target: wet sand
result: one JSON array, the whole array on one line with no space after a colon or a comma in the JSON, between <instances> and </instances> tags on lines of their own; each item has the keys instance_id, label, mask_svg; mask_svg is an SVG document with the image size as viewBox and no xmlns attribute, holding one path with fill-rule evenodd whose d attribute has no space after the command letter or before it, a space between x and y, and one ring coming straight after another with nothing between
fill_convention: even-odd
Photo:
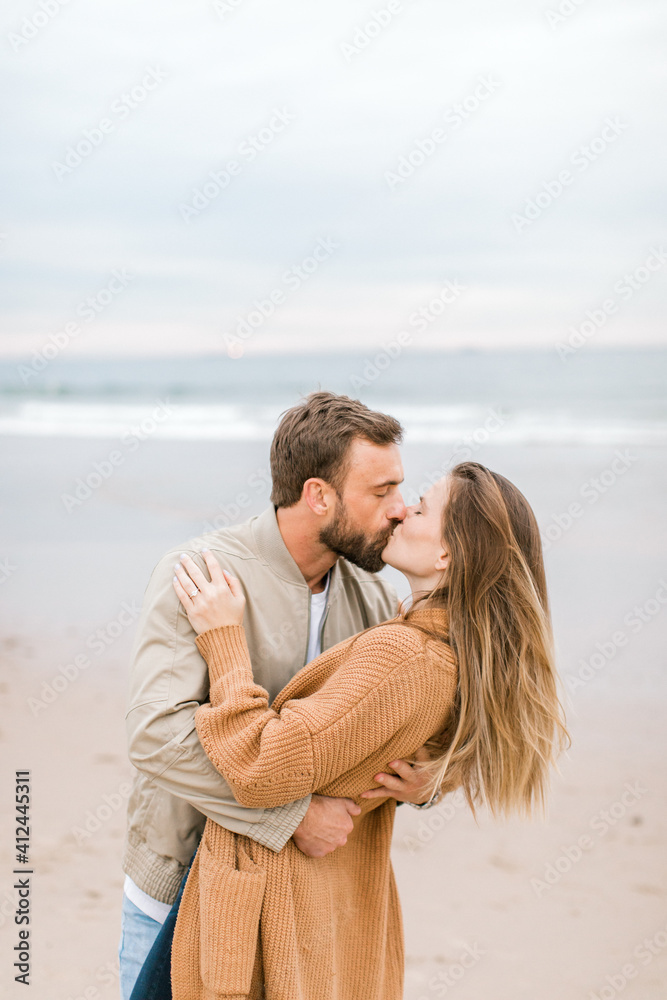
<instances>
[{"instance_id":1,"label":"wet sand","mask_svg":"<svg viewBox=\"0 0 667 1000\"><path fill-rule=\"evenodd\" d=\"M478 825L455 796L429 812L399 808L394 839L394 864L403 906L406 940L406 1000L452 996L464 1000L560 1000L623 997L629 1000L660 1000L667 986L667 818L665 804L665 613L658 595L667 566L662 505L666 474L663 454L641 447L631 469L558 536L555 527L547 558L561 670L566 680L573 745L554 781L546 820L499 822L482 815ZM125 758L124 709L132 625L127 627L67 683L53 683L93 634L140 601L150 569L163 550L192 535L235 497L247 476L265 460L264 445L226 445L223 466L220 446L152 443L79 510L67 515L59 495L106 446L107 442L7 439L0 556L16 567L2 584L0 765L2 785L0 926L3 996L23 997L23 987L13 982L12 949L16 941L12 799L15 769L32 770L32 995L57 1000L115 1000L122 875L120 868L130 767ZM479 459L514 479L528 494L544 527L556 524L587 482L610 464L614 449L495 449L480 452ZM405 451L408 483L440 464L432 449L423 447Z\"/></svg>"}]
</instances>

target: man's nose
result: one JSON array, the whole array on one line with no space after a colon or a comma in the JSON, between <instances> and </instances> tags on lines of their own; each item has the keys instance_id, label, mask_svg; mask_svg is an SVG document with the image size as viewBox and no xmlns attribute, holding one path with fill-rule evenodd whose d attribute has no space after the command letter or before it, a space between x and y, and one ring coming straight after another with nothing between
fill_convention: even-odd
<instances>
[{"instance_id":1,"label":"man's nose","mask_svg":"<svg viewBox=\"0 0 667 1000\"><path fill-rule=\"evenodd\" d=\"M387 512L387 517L392 520L403 521L407 513L407 508L402 497L399 493Z\"/></svg>"}]
</instances>

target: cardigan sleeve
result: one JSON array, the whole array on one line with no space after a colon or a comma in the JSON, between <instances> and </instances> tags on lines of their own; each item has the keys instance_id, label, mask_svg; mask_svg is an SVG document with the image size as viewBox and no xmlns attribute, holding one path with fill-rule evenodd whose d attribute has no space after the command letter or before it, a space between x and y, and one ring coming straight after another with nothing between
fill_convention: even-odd
<instances>
[{"instance_id":1,"label":"cardigan sleeve","mask_svg":"<svg viewBox=\"0 0 667 1000\"><path fill-rule=\"evenodd\" d=\"M419 714L427 711L424 695L427 672L424 668L423 642L411 628L390 623L361 635L343 654L341 664L317 691L306 697L286 700L277 711L271 708L266 690L253 682L252 667L242 626L225 626L202 633L197 639L198 648L208 663L211 681L210 704L201 706L196 712L196 726L204 749L215 767L224 775L240 804L251 806L276 806L315 791L361 762Z\"/></svg>"}]
</instances>

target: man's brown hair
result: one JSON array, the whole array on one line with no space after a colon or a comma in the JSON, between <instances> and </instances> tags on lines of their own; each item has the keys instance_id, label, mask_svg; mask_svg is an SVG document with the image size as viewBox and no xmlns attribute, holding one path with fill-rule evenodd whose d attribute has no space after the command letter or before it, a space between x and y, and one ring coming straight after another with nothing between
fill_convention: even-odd
<instances>
[{"instance_id":1,"label":"man's brown hair","mask_svg":"<svg viewBox=\"0 0 667 1000\"><path fill-rule=\"evenodd\" d=\"M291 507L298 503L301 497L304 483L311 478L321 478L340 493L347 474L349 450L354 439L360 438L379 445L400 444L404 430L394 417L370 409L358 400L326 391L312 392L299 403L283 413L271 445L272 501L276 507Z\"/></svg>"}]
</instances>

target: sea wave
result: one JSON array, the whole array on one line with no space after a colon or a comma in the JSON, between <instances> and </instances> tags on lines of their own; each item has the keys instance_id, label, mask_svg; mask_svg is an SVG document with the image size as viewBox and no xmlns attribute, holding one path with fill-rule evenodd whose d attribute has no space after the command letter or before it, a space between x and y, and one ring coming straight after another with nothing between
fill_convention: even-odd
<instances>
[{"instance_id":1,"label":"sea wave","mask_svg":"<svg viewBox=\"0 0 667 1000\"><path fill-rule=\"evenodd\" d=\"M0 414L0 435L116 439L132 433L161 440L184 441L269 441L273 435L279 415L275 407L212 403L201 404L173 402L166 398L149 402L125 401L23 401L4 407ZM373 405L377 409L392 413L404 426L408 443L468 443L496 445L552 444L557 445L659 444L667 442L667 422L659 417L653 420L609 417L558 410L484 408L478 405L397 405L388 400Z\"/></svg>"}]
</instances>

